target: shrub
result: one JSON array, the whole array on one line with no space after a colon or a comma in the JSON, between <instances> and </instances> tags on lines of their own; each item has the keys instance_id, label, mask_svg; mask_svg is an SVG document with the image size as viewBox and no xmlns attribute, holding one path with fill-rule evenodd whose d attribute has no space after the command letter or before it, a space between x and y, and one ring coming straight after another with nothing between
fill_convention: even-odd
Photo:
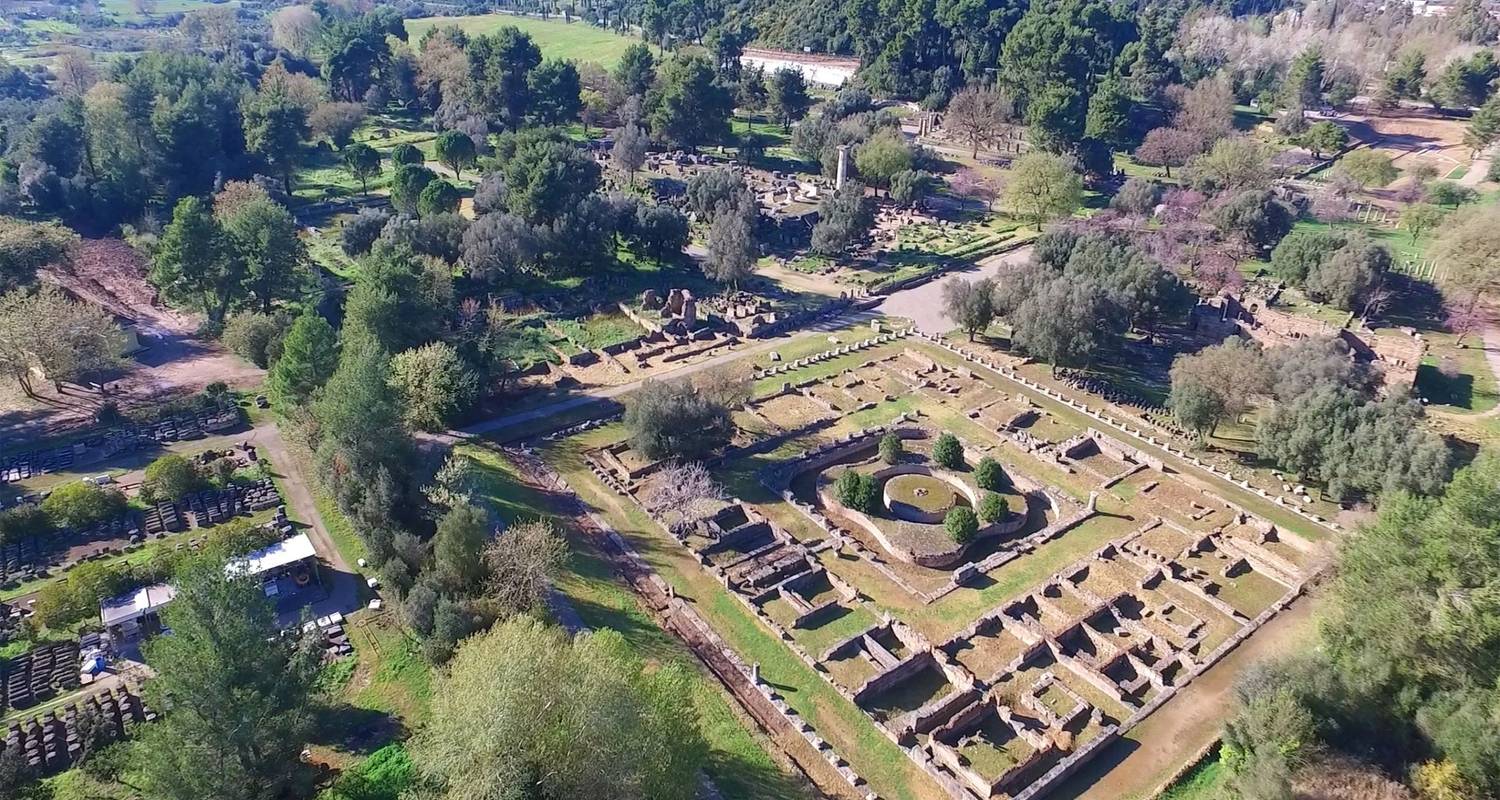
<instances>
[{"instance_id":1,"label":"shrub","mask_svg":"<svg viewBox=\"0 0 1500 800\"><path fill-rule=\"evenodd\" d=\"M960 469L964 464L963 448L956 436L946 431L937 438L932 450L932 458L939 465L949 469Z\"/></svg>"},{"instance_id":2,"label":"shrub","mask_svg":"<svg viewBox=\"0 0 1500 800\"><path fill-rule=\"evenodd\" d=\"M401 743L384 746L375 752L363 763L344 772L332 787L319 796L319 800L397 800L415 781L415 767L410 756Z\"/></svg>"},{"instance_id":3,"label":"shrub","mask_svg":"<svg viewBox=\"0 0 1500 800\"><path fill-rule=\"evenodd\" d=\"M696 460L729 443L734 429L729 406L723 399L697 390L687 382L665 382L648 380L626 400L624 423L630 434L631 446L650 459L679 458Z\"/></svg>"},{"instance_id":4,"label":"shrub","mask_svg":"<svg viewBox=\"0 0 1500 800\"><path fill-rule=\"evenodd\" d=\"M340 231L340 247L347 256L358 257L368 253L380 236L391 216L384 209L366 208L360 210L356 215L344 221Z\"/></svg>"},{"instance_id":5,"label":"shrub","mask_svg":"<svg viewBox=\"0 0 1500 800\"><path fill-rule=\"evenodd\" d=\"M224 330L223 341L230 351L262 368L268 367L279 353L281 339L287 326L285 320L267 314L255 312L242 312L231 317Z\"/></svg>"},{"instance_id":6,"label":"shrub","mask_svg":"<svg viewBox=\"0 0 1500 800\"><path fill-rule=\"evenodd\" d=\"M202 483L202 477L195 466L185 457L175 454L170 454L158 458L145 468L142 489L143 498L150 502L175 501L198 489Z\"/></svg>"},{"instance_id":7,"label":"shrub","mask_svg":"<svg viewBox=\"0 0 1500 800\"><path fill-rule=\"evenodd\" d=\"M113 518L123 513L126 506L126 498L116 490L107 490L81 481L64 485L54 490L42 503L42 510L58 525L76 529L81 529Z\"/></svg>"},{"instance_id":8,"label":"shrub","mask_svg":"<svg viewBox=\"0 0 1500 800\"><path fill-rule=\"evenodd\" d=\"M978 518L988 524L999 522L1006 516L1008 509L1007 503L1002 495L991 492L982 498L978 511Z\"/></svg>"},{"instance_id":9,"label":"shrub","mask_svg":"<svg viewBox=\"0 0 1500 800\"><path fill-rule=\"evenodd\" d=\"M947 533L954 541L961 545L969 543L974 539L978 532L979 522L973 510L966 506L959 506L949 510L945 518L944 526Z\"/></svg>"},{"instance_id":10,"label":"shrub","mask_svg":"<svg viewBox=\"0 0 1500 800\"><path fill-rule=\"evenodd\" d=\"M842 505L853 510L868 514L876 510L878 503L878 489L872 476L848 469L836 480L834 488L836 498Z\"/></svg>"},{"instance_id":11,"label":"shrub","mask_svg":"<svg viewBox=\"0 0 1500 800\"><path fill-rule=\"evenodd\" d=\"M975 468L974 475L976 482L981 489L994 492L1004 491L1009 485L1009 479L1000 464L991 457L983 457Z\"/></svg>"},{"instance_id":12,"label":"shrub","mask_svg":"<svg viewBox=\"0 0 1500 800\"><path fill-rule=\"evenodd\" d=\"M893 431L885 433L879 444L879 456L886 464L893 465L899 462L904 452L903 442L898 434Z\"/></svg>"},{"instance_id":13,"label":"shrub","mask_svg":"<svg viewBox=\"0 0 1500 800\"><path fill-rule=\"evenodd\" d=\"M47 514L36 504L26 503L10 509L0 512L0 544L10 544L25 538L42 535L52 530L52 523Z\"/></svg>"},{"instance_id":14,"label":"shrub","mask_svg":"<svg viewBox=\"0 0 1500 800\"><path fill-rule=\"evenodd\" d=\"M1427 187L1425 200L1438 206L1457 206L1477 200L1478 194L1474 189L1449 181L1437 181Z\"/></svg>"},{"instance_id":15,"label":"shrub","mask_svg":"<svg viewBox=\"0 0 1500 800\"><path fill-rule=\"evenodd\" d=\"M396 165L419 165L424 163L425 158L421 150L412 144L407 143L396 146L391 152L391 161Z\"/></svg>"},{"instance_id":16,"label":"shrub","mask_svg":"<svg viewBox=\"0 0 1500 800\"><path fill-rule=\"evenodd\" d=\"M209 475L216 485L223 487L228 486L232 481L234 474L237 470L237 466L233 458L217 458L207 464Z\"/></svg>"},{"instance_id":17,"label":"shrub","mask_svg":"<svg viewBox=\"0 0 1500 800\"><path fill-rule=\"evenodd\" d=\"M1140 216L1150 216L1160 201L1162 193L1161 185L1148 179L1140 177L1132 177L1125 182L1121 188L1111 200L1112 207L1123 212Z\"/></svg>"}]
</instances>

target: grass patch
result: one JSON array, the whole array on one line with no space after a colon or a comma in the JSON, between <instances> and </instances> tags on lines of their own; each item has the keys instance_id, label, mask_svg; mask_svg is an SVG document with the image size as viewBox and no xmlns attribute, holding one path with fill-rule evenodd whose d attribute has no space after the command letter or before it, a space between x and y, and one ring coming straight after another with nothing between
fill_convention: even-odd
<instances>
[{"instance_id":1,"label":"grass patch","mask_svg":"<svg viewBox=\"0 0 1500 800\"><path fill-rule=\"evenodd\" d=\"M1228 770L1216 754L1205 759L1168 788L1160 795L1159 800L1217 800L1228 786Z\"/></svg>"},{"instance_id":2,"label":"grass patch","mask_svg":"<svg viewBox=\"0 0 1500 800\"><path fill-rule=\"evenodd\" d=\"M407 633L388 615L365 617L351 614L350 639L355 651L352 673L345 685L342 699L355 708L388 714L399 719L409 727L419 724L427 717L431 695L432 668L422 655L416 640Z\"/></svg>"},{"instance_id":3,"label":"grass patch","mask_svg":"<svg viewBox=\"0 0 1500 800\"><path fill-rule=\"evenodd\" d=\"M616 345L636 339L647 332L622 312L609 312L591 315L581 320L569 319L556 320L553 324L577 347L587 350L591 350Z\"/></svg>"},{"instance_id":4,"label":"grass patch","mask_svg":"<svg viewBox=\"0 0 1500 800\"><path fill-rule=\"evenodd\" d=\"M502 27L513 26L530 35L545 57L598 63L606 67L611 67L620 60L626 48L639 40L622 36L579 20L565 22L560 19L541 19L508 14L487 14L475 16L439 17L407 20L405 24L411 41L415 42L430 28L456 26L471 36L491 34Z\"/></svg>"}]
</instances>

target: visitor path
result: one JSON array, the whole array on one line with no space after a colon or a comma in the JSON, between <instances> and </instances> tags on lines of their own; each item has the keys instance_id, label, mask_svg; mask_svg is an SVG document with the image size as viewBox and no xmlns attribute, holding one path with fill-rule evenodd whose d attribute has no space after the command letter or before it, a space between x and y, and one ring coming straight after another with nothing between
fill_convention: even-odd
<instances>
[{"instance_id":1,"label":"visitor path","mask_svg":"<svg viewBox=\"0 0 1500 800\"><path fill-rule=\"evenodd\" d=\"M911 319L920 332L930 334L944 334L954 329L957 325L945 315L943 308L943 292L946 285L959 280L973 281L996 276L1004 265L1024 263L1030 256L1033 247L1025 246L1010 252L983 259L971 268L953 270L934 280L890 294L875 310L883 315Z\"/></svg>"}]
</instances>

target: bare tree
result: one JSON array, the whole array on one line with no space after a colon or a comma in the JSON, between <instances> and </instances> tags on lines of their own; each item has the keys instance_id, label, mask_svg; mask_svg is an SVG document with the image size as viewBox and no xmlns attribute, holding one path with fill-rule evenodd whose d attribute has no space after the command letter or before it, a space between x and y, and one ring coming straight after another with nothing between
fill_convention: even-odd
<instances>
[{"instance_id":1,"label":"bare tree","mask_svg":"<svg viewBox=\"0 0 1500 800\"><path fill-rule=\"evenodd\" d=\"M974 168L965 168L958 171L950 180L951 188L960 195L984 202L987 209L993 211L993 204L999 196L999 192L996 182Z\"/></svg>"},{"instance_id":2,"label":"bare tree","mask_svg":"<svg viewBox=\"0 0 1500 800\"><path fill-rule=\"evenodd\" d=\"M568 557L568 547L562 535L550 521L540 520L511 525L486 545L483 558L488 570L484 595L486 600L496 603L500 608L511 613L523 613L539 609L545 604L553 579L565 565Z\"/></svg>"},{"instance_id":3,"label":"bare tree","mask_svg":"<svg viewBox=\"0 0 1500 800\"><path fill-rule=\"evenodd\" d=\"M1172 127L1194 133L1206 146L1234 131L1233 124L1234 96L1227 77L1221 74L1211 78L1206 78L1187 88L1180 88L1172 93L1178 104L1178 109L1173 119Z\"/></svg>"},{"instance_id":4,"label":"bare tree","mask_svg":"<svg viewBox=\"0 0 1500 800\"><path fill-rule=\"evenodd\" d=\"M98 76L87 51L75 47L68 48L59 55L54 68L57 79L57 84L64 94L72 96L81 96L98 81Z\"/></svg>"},{"instance_id":5,"label":"bare tree","mask_svg":"<svg viewBox=\"0 0 1500 800\"><path fill-rule=\"evenodd\" d=\"M299 56L307 56L317 39L322 22L317 13L308 5L290 5L277 10L271 17L272 42L290 52Z\"/></svg>"},{"instance_id":6,"label":"bare tree","mask_svg":"<svg viewBox=\"0 0 1500 800\"><path fill-rule=\"evenodd\" d=\"M970 86L957 93L950 101L946 116L947 124L960 134L971 146L971 157L976 158L980 144L991 144L1012 126L1014 118L1014 104L1009 97L993 89Z\"/></svg>"},{"instance_id":7,"label":"bare tree","mask_svg":"<svg viewBox=\"0 0 1500 800\"><path fill-rule=\"evenodd\" d=\"M1204 143L1202 138L1196 133L1176 128L1156 128L1148 132L1135 152L1135 159L1143 164L1162 167L1167 177L1171 177L1171 168L1183 166L1193 156L1202 152Z\"/></svg>"},{"instance_id":8,"label":"bare tree","mask_svg":"<svg viewBox=\"0 0 1500 800\"><path fill-rule=\"evenodd\" d=\"M1445 297L1443 305L1445 327L1448 331L1457 335L1456 344L1462 345L1465 338L1475 333L1481 329L1485 321L1483 314L1477 310L1477 305L1469 297L1456 295L1452 297Z\"/></svg>"},{"instance_id":9,"label":"bare tree","mask_svg":"<svg viewBox=\"0 0 1500 800\"><path fill-rule=\"evenodd\" d=\"M645 162L649 141L647 134L638 124L626 123L614 132L614 144L611 151L611 159L615 167L625 174L629 184L633 186L634 176Z\"/></svg>"},{"instance_id":10,"label":"bare tree","mask_svg":"<svg viewBox=\"0 0 1500 800\"><path fill-rule=\"evenodd\" d=\"M658 472L646 498L646 507L667 525L674 534L682 535L713 515L723 503L725 492L701 462L674 464Z\"/></svg>"},{"instance_id":11,"label":"bare tree","mask_svg":"<svg viewBox=\"0 0 1500 800\"><path fill-rule=\"evenodd\" d=\"M111 315L96 306L74 301L58 289L48 286L31 295L19 290L0 297L0 373L11 375L27 396L34 397L33 376L43 375L60 390L61 383L76 381L92 373L112 368L118 364L124 343L123 336Z\"/></svg>"}]
</instances>

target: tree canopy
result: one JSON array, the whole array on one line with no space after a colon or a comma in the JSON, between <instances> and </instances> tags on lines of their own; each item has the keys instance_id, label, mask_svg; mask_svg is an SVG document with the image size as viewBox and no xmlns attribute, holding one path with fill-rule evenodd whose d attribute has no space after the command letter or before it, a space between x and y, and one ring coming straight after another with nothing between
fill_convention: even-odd
<instances>
[{"instance_id":1,"label":"tree canopy","mask_svg":"<svg viewBox=\"0 0 1500 800\"><path fill-rule=\"evenodd\" d=\"M683 664L669 664L647 670L618 633L608 630L568 637L563 631L520 616L466 642L457 653L447 674L435 680L432 718L412 743L413 756L439 797L455 800L518 796L634 798L638 800L687 800L697 793L699 771L708 753L697 727L689 673Z\"/></svg>"}]
</instances>

